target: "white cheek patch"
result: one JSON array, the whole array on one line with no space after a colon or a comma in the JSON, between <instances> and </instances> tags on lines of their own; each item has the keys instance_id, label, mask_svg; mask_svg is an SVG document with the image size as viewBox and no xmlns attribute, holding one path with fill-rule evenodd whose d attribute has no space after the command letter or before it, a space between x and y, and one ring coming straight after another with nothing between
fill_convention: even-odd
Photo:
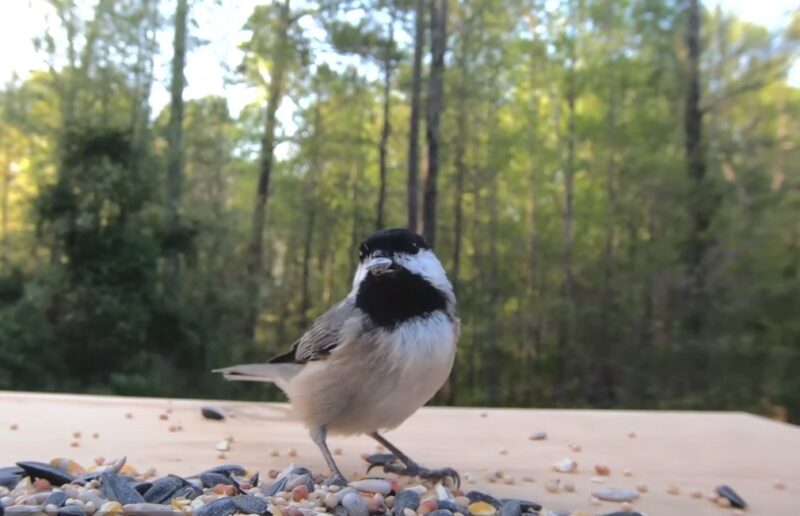
<instances>
[{"instance_id":1,"label":"white cheek patch","mask_svg":"<svg viewBox=\"0 0 800 516\"><path fill-rule=\"evenodd\" d=\"M423 277L438 289L448 292L452 292L452 286L441 263L431 250L420 250L416 255L401 254L395 255L395 261L409 271Z\"/></svg>"},{"instance_id":2,"label":"white cheek patch","mask_svg":"<svg viewBox=\"0 0 800 516\"><path fill-rule=\"evenodd\" d=\"M360 263L355 273L352 285L352 290L350 295L356 295L360 284L366 277L368 273L368 269L365 263Z\"/></svg>"},{"instance_id":3,"label":"white cheek patch","mask_svg":"<svg viewBox=\"0 0 800 516\"><path fill-rule=\"evenodd\" d=\"M452 298L453 294L453 288L441 263L436 256L431 250L420 250L417 254L411 255L403 253L397 254L393 257L396 263L409 271L422 277L447 295ZM369 262L364 262L359 264L353 279L352 288L350 295L355 296L362 281L366 278L369 271ZM451 303L455 300L451 299Z\"/></svg>"}]
</instances>

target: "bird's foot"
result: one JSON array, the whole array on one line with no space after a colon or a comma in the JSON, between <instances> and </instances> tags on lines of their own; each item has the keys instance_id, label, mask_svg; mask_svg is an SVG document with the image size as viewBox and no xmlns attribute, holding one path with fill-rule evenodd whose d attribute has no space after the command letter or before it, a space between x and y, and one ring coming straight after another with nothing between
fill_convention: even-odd
<instances>
[{"instance_id":1,"label":"bird's foot","mask_svg":"<svg viewBox=\"0 0 800 516\"><path fill-rule=\"evenodd\" d=\"M362 457L367 461L369 465L367 469L367 473L371 470L376 467L385 467L391 465L402 466L402 464L399 460L394 454L390 453L383 453L379 454L374 454L367 456Z\"/></svg>"},{"instance_id":2,"label":"bird's foot","mask_svg":"<svg viewBox=\"0 0 800 516\"><path fill-rule=\"evenodd\" d=\"M452 483L456 488L460 488L460 476L457 471L449 467L434 469L424 467L412 461L405 464L392 454L374 454L365 458L369 465L367 472L376 467L381 467L385 473L393 473L404 476L415 476L426 480L441 481L445 483Z\"/></svg>"},{"instance_id":3,"label":"bird's foot","mask_svg":"<svg viewBox=\"0 0 800 516\"><path fill-rule=\"evenodd\" d=\"M344 476L338 473L333 475L329 478L325 480L324 485L326 486L337 485L341 487L346 487L348 484L348 482Z\"/></svg>"}]
</instances>

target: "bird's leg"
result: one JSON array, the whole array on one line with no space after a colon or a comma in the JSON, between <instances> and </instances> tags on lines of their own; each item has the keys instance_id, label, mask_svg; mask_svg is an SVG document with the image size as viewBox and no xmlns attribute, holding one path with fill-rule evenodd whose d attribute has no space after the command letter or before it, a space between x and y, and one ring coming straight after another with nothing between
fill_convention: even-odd
<instances>
[{"instance_id":1,"label":"bird's leg","mask_svg":"<svg viewBox=\"0 0 800 516\"><path fill-rule=\"evenodd\" d=\"M312 439L319 448L327 464L333 475L325 484L336 484L344 486L347 486L347 481L339 469L331 454L326 442L327 431L325 427L324 426L310 429L310 435Z\"/></svg>"},{"instance_id":2,"label":"bird's leg","mask_svg":"<svg viewBox=\"0 0 800 516\"><path fill-rule=\"evenodd\" d=\"M373 432L368 434L379 443L393 453L389 454L376 454L366 458L370 464L368 471L374 467L381 466L385 472L392 472L400 475L417 476L421 478L435 480L451 479L457 487L460 487L460 475L452 468L430 469L419 465L398 448L377 432Z\"/></svg>"}]
</instances>

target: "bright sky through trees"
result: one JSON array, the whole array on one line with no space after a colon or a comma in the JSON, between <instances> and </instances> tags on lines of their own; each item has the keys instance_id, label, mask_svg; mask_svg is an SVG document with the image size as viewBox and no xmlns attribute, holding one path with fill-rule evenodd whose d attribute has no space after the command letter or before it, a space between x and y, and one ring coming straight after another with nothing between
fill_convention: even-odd
<instances>
[{"instance_id":1,"label":"bright sky through trees","mask_svg":"<svg viewBox=\"0 0 800 516\"><path fill-rule=\"evenodd\" d=\"M246 37L241 29L255 5L264 4L264 0L223 0L219 6L214 2L200 0L191 12L198 25L195 36L204 42L192 49L188 55L186 73L187 81L186 100L212 95L225 95L233 112L237 113L258 94L256 90L241 84L226 83L226 77L232 77L225 67L235 68L241 60L241 53L236 46ZM49 8L43 0L5 0L4 14L0 19L0 45L4 50L0 65L0 81L6 81L14 71L24 77L29 70L44 66L42 60L33 47L32 38L42 33ZM786 14L798 5L792 0L711 0L706 6L721 5L724 10L729 10L745 20L769 27L781 27L787 20ZM157 79L150 99L157 114L169 101L168 87L171 32L169 27L158 36L161 49L156 69ZM791 83L800 86L800 65L794 65L791 75Z\"/></svg>"}]
</instances>

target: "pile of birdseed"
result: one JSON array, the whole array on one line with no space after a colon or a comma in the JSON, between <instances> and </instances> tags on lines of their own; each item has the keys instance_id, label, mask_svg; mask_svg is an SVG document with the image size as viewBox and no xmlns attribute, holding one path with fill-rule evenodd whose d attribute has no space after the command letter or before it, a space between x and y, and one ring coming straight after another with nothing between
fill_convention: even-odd
<instances>
[{"instance_id":1,"label":"pile of birdseed","mask_svg":"<svg viewBox=\"0 0 800 516\"><path fill-rule=\"evenodd\" d=\"M123 459L101 462L87 469L69 459L55 459L49 463L28 461L0 469L0 514L39 514L71 516L109 514L141 515L194 514L201 516L226 516L236 514L284 516L363 516L392 514L398 516L477 516L570 515L570 511L549 511L532 501L499 499L477 491L464 492L451 486L406 478L366 478L354 481L346 486L326 485L323 477L303 467L290 466L265 478L238 465L220 465L186 478L175 475L158 476L154 468L140 474Z\"/></svg>"}]
</instances>

